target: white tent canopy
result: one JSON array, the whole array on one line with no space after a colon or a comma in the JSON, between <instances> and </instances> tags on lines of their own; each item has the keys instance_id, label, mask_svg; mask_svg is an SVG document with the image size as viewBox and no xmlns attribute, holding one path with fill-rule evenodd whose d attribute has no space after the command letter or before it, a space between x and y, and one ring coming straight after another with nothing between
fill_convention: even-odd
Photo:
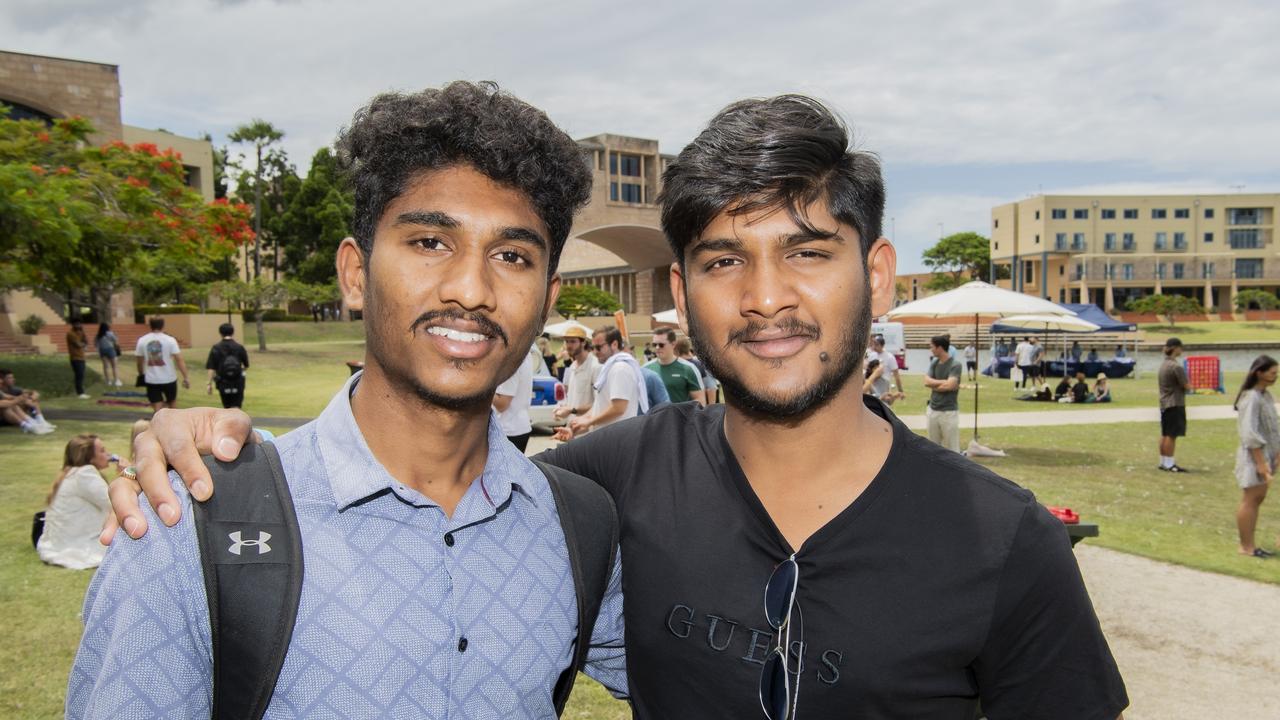
<instances>
[{"instance_id":1,"label":"white tent canopy","mask_svg":"<svg viewBox=\"0 0 1280 720\"><path fill-rule=\"evenodd\" d=\"M676 326L678 323L678 315L676 309L672 308L652 315L652 321L655 326L660 325L665 325Z\"/></svg>"},{"instance_id":2,"label":"white tent canopy","mask_svg":"<svg viewBox=\"0 0 1280 720\"><path fill-rule=\"evenodd\" d=\"M1040 314L1030 314L1005 317L1000 320L1000 324L1010 326L1027 329L1060 331L1065 332L1093 332L1098 330L1099 326L1082 318L1070 316L1060 316Z\"/></svg>"}]
</instances>

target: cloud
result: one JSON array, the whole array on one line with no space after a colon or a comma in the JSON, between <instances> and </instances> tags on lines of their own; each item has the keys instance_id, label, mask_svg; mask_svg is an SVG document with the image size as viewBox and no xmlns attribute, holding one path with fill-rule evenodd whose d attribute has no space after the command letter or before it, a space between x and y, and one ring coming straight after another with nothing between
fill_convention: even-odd
<instances>
[{"instance_id":1,"label":"cloud","mask_svg":"<svg viewBox=\"0 0 1280 720\"><path fill-rule=\"evenodd\" d=\"M970 194L924 194L906 198L887 207L884 226L886 235L892 240L897 251L899 274L927 271L921 259L923 252L936 243L940 237L960 232L972 231L990 237L991 208L1009 200L997 196Z\"/></svg>"}]
</instances>

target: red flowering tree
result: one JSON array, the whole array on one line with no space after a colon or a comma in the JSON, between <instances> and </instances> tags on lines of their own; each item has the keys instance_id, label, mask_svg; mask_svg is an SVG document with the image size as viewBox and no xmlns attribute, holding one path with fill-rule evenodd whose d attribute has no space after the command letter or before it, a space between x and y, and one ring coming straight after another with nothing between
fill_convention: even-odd
<instances>
[{"instance_id":1,"label":"red flowering tree","mask_svg":"<svg viewBox=\"0 0 1280 720\"><path fill-rule=\"evenodd\" d=\"M206 204L199 193L186 184L180 155L146 143L130 146L120 141L97 147L86 143L94 128L83 118L59 119L50 126L36 120L11 120L0 108L0 252L6 261L0 270L0 289L27 288L53 293L65 302L92 305L105 318L111 294L157 273L205 265L231 257L239 246L253 239L248 207L223 200Z\"/></svg>"}]
</instances>

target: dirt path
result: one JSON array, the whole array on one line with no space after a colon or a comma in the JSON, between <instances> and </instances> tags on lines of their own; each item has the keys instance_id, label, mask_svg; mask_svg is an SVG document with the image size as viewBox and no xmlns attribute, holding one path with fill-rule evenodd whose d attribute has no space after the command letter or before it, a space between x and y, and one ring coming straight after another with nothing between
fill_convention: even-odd
<instances>
[{"instance_id":1,"label":"dirt path","mask_svg":"<svg viewBox=\"0 0 1280 720\"><path fill-rule=\"evenodd\" d=\"M1127 685L1131 707L1125 714L1125 720L1173 720L1188 719L1275 720L1280 717L1280 587L1176 566L1088 545L1087 541L1076 547L1076 554L1098 614Z\"/></svg>"}]
</instances>

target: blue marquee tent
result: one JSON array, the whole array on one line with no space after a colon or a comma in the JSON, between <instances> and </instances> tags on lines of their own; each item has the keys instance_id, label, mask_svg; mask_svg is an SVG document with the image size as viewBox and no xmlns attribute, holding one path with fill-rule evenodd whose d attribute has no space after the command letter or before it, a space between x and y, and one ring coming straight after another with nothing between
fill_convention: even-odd
<instances>
[{"instance_id":1,"label":"blue marquee tent","mask_svg":"<svg viewBox=\"0 0 1280 720\"><path fill-rule=\"evenodd\" d=\"M1132 332L1137 330L1137 325L1113 319L1095 304L1065 303L1054 303L1065 309L1074 312L1077 317L1099 326L1097 333ZM997 334L1025 334L1027 329L995 323L991 328L991 332ZM1076 334L1089 334L1087 333L1072 333Z\"/></svg>"}]
</instances>

